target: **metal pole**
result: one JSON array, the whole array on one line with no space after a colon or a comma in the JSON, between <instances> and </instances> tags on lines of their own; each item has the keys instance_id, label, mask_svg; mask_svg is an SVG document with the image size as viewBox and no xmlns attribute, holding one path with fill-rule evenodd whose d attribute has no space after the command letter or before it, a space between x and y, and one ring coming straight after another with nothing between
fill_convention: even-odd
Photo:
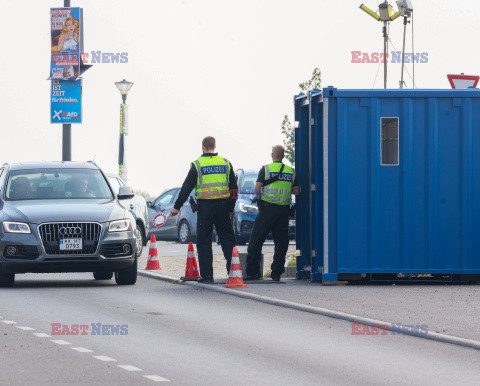
<instances>
[{"instance_id":1,"label":"metal pole","mask_svg":"<svg viewBox=\"0 0 480 386\"><path fill-rule=\"evenodd\" d=\"M408 17L404 16L404 29L403 40L402 59L401 76L400 85L400 89L403 89L404 81L403 82L404 76L404 70L405 52L406 33L407 22L407 18Z\"/></svg>"},{"instance_id":2,"label":"metal pole","mask_svg":"<svg viewBox=\"0 0 480 386\"><path fill-rule=\"evenodd\" d=\"M62 139L62 161L71 161L71 124L63 124L62 126L63 130ZM70 0L64 0L64 7L70 7L71 5Z\"/></svg>"},{"instance_id":3,"label":"metal pole","mask_svg":"<svg viewBox=\"0 0 480 386\"><path fill-rule=\"evenodd\" d=\"M384 39L384 89L388 88L387 87L387 45L388 41L387 28L387 23L388 22L384 21L383 33Z\"/></svg>"}]
</instances>

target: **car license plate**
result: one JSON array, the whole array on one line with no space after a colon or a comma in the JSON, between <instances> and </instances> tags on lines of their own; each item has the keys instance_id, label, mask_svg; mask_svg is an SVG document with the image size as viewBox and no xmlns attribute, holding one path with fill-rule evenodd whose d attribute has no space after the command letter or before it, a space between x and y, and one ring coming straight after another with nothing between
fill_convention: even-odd
<instances>
[{"instance_id":1,"label":"car license plate","mask_svg":"<svg viewBox=\"0 0 480 386\"><path fill-rule=\"evenodd\" d=\"M66 239L60 239L59 242L60 250L81 250L83 247L82 242L82 238L70 238Z\"/></svg>"},{"instance_id":2,"label":"car license plate","mask_svg":"<svg viewBox=\"0 0 480 386\"><path fill-rule=\"evenodd\" d=\"M295 226L296 224L296 220L289 220L289 226Z\"/></svg>"}]
</instances>

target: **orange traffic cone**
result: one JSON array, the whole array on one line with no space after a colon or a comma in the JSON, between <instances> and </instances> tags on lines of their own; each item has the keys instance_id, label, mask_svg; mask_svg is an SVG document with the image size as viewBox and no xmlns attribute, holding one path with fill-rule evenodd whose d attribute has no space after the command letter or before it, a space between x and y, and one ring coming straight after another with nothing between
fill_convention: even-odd
<instances>
[{"instance_id":1,"label":"orange traffic cone","mask_svg":"<svg viewBox=\"0 0 480 386\"><path fill-rule=\"evenodd\" d=\"M156 239L154 234L152 234L151 239L149 251L149 254L147 263L146 270L161 270L158 254L158 251L156 245Z\"/></svg>"},{"instance_id":2,"label":"orange traffic cone","mask_svg":"<svg viewBox=\"0 0 480 386\"><path fill-rule=\"evenodd\" d=\"M234 247L233 250L228 282L225 286L227 288L244 288L248 286L244 284L239 256L239 254L237 247Z\"/></svg>"},{"instance_id":3,"label":"orange traffic cone","mask_svg":"<svg viewBox=\"0 0 480 386\"><path fill-rule=\"evenodd\" d=\"M186 281L196 281L200 278L199 273L199 272L196 260L194 253L194 248L192 242L190 242L188 247L187 260L186 268L186 272L184 277L181 277L181 280Z\"/></svg>"}]
</instances>

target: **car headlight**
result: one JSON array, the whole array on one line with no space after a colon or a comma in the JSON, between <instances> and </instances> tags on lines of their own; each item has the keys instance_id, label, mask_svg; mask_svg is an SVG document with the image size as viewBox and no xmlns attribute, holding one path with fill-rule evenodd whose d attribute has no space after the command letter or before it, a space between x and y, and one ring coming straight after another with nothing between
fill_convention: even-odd
<instances>
[{"instance_id":1,"label":"car headlight","mask_svg":"<svg viewBox=\"0 0 480 386\"><path fill-rule=\"evenodd\" d=\"M124 220L120 220L112 221L109 226L109 232L114 232L129 231L131 228L131 223L129 219L122 219Z\"/></svg>"},{"instance_id":2,"label":"car headlight","mask_svg":"<svg viewBox=\"0 0 480 386\"><path fill-rule=\"evenodd\" d=\"M11 233L30 234L31 232L29 225L27 223L17 222L11 222L5 221L4 223L3 221L3 226L4 232L9 233Z\"/></svg>"},{"instance_id":3,"label":"car headlight","mask_svg":"<svg viewBox=\"0 0 480 386\"><path fill-rule=\"evenodd\" d=\"M249 205L241 203L239 205L239 209L241 212L248 213L254 213L258 212L258 207L253 205Z\"/></svg>"}]
</instances>

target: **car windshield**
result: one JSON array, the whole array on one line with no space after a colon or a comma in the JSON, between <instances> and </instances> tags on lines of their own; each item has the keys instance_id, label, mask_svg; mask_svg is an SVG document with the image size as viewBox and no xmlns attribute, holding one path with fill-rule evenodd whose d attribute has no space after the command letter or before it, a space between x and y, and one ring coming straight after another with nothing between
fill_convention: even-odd
<instances>
[{"instance_id":1,"label":"car windshield","mask_svg":"<svg viewBox=\"0 0 480 386\"><path fill-rule=\"evenodd\" d=\"M11 172L9 178L6 190L6 199L11 201L20 200L63 199L112 199L112 194L104 177L100 171L95 169L71 169L61 168L59 169L50 169L16 170Z\"/></svg>"},{"instance_id":2,"label":"car windshield","mask_svg":"<svg viewBox=\"0 0 480 386\"><path fill-rule=\"evenodd\" d=\"M240 195L241 194L254 194L255 184L257 179L257 175L255 174L245 174L247 175L242 175L240 179L238 185Z\"/></svg>"}]
</instances>

